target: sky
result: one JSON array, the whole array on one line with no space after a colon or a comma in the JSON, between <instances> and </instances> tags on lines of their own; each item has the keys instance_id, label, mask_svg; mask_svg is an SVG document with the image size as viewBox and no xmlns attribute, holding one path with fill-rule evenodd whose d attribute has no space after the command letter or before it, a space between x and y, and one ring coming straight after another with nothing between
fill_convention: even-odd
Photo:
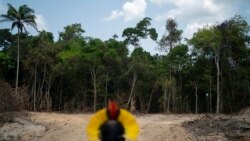
<instances>
[{"instance_id":1,"label":"sky","mask_svg":"<svg viewBox=\"0 0 250 141\"><path fill-rule=\"evenodd\" d=\"M172 18L177 21L179 29L183 30L182 38L191 38L194 33L205 25L209 25L218 24L223 21L232 17L236 14L239 14L246 18L247 21L250 25L250 0L0 0L0 14L6 14L8 2L16 8L24 4L26 4L35 11L37 25L39 30L45 30L53 33L56 41L58 38L58 33L63 31L65 26L76 23L80 23L85 31L84 36L89 36L102 39L103 40L107 40L115 34L117 34L120 40L122 40L122 33L125 28L130 27L135 27L136 24L145 17L152 17L151 26L155 28L158 34L158 39L160 39L165 32L165 26L167 18ZM149 39L143 39L140 44L144 49L152 54L161 53L157 48L157 44ZM0 23L0 29L5 28L10 28L10 23ZM129 47L130 51L132 51L133 47ZM36 34L32 30L31 33Z\"/></svg>"}]
</instances>

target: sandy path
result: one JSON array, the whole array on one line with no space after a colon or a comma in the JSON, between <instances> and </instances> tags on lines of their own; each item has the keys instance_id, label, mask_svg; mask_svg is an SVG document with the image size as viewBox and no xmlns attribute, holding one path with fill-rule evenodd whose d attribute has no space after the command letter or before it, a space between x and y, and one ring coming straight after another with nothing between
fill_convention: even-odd
<instances>
[{"instance_id":1,"label":"sandy path","mask_svg":"<svg viewBox=\"0 0 250 141\"><path fill-rule=\"evenodd\" d=\"M192 120L198 116L192 115L162 115L158 114L154 115L145 114L136 115L141 129L141 133L137 141L195 141L195 138L185 129L181 127L180 122ZM31 120L42 124L46 126L46 130L45 135L39 138L38 141L70 141L68 140L77 141L87 141L85 132L85 128L91 115L92 114L68 114L46 113L30 113L31 117Z\"/></svg>"},{"instance_id":2,"label":"sandy path","mask_svg":"<svg viewBox=\"0 0 250 141\"><path fill-rule=\"evenodd\" d=\"M192 120L198 116L190 115L142 115L137 117L139 123L141 128L141 133L138 140L141 141L195 141L195 138L189 133L180 125L182 122Z\"/></svg>"}]
</instances>

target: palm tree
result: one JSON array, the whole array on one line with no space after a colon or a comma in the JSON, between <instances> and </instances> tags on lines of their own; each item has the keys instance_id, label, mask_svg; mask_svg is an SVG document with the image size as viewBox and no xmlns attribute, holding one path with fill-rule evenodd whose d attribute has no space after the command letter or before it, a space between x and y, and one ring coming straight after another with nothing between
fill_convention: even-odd
<instances>
[{"instance_id":1,"label":"palm tree","mask_svg":"<svg viewBox=\"0 0 250 141\"><path fill-rule=\"evenodd\" d=\"M0 22L12 22L11 30L13 30L16 26L18 30L18 38L17 55L17 64L16 77L16 81L15 94L17 94L18 85L19 69L19 54L20 50L19 47L19 43L20 33L23 33L24 30L27 35L27 31L25 25L29 25L33 27L37 30L37 26L35 20L36 16L34 14L34 10L30 8L26 5L24 5L20 6L18 10L14 8L11 4L8 4L8 9L7 14L0 15L1 18Z\"/></svg>"}]
</instances>

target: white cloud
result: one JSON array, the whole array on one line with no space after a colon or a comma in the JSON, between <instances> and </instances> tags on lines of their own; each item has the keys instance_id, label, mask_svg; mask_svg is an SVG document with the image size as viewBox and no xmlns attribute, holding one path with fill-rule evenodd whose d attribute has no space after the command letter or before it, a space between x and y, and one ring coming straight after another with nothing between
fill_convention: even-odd
<instances>
[{"instance_id":1,"label":"white cloud","mask_svg":"<svg viewBox=\"0 0 250 141\"><path fill-rule=\"evenodd\" d=\"M37 16L36 14L36 18L35 21L37 25L37 27L39 31L44 30L46 30L47 32L48 28L47 26L44 18L43 15L38 14Z\"/></svg>"},{"instance_id":2,"label":"white cloud","mask_svg":"<svg viewBox=\"0 0 250 141\"><path fill-rule=\"evenodd\" d=\"M166 0L151 0L151 2L155 4L160 6L166 3L168 1Z\"/></svg>"},{"instance_id":3,"label":"white cloud","mask_svg":"<svg viewBox=\"0 0 250 141\"><path fill-rule=\"evenodd\" d=\"M147 6L146 0L131 0L133 1L126 2L123 6L121 10L113 10L111 13L111 15L103 19L106 20L111 20L115 19L119 17L124 17L124 21L129 21L135 19L144 17L146 8Z\"/></svg>"},{"instance_id":4,"label":"white cloud","mask_svg":"<svg viewBox=\"0 0 250 141\"><path fill-rule=\"evenodd\" d=\"M122 16L122 12L119 12L118 10L114 10L112 11L110 16L105 18L105 20L112 20L118 18L120 16Z\"/></svg>"},{"instance_id":5,"label":"white cloud","mask_svg":"<svg viewBox=\"0 0 250 141\"><path fill-rule=\"evenodd\" d=\"M211 13L215 13L214 14L218 12L221 12L219 11L225 7L221 4L217 4L212 0L204 0L203 6L204 10L206 10Z\"/></svg>"},{"instance_id":6,"label":"white cloud","mask_svg":"<svg viewBox=\"0 0 250 141\"><path fill-rule=\"evenodd\" d=\"M174 8L170 10L163 14L157 16L157 20L164 19L171 17L176 18L180 18L184 17L189 18L196 19L209 16L217 18L218 16L223 15L226 13L228 13L228 8L225 3L221 3L217 2L214 0L168 0L168 4L169 3L174 5Z\"/></svg>"},{"instance_id":7,"label":"white cloud","mask_svg":"<svg viewBox=\"0 0 250 141\"><path fill-rule=\"evenodd\" d=\"M184 29L183 37L187 38L192 36L194 32L196 32L198 28L200 28L204 26L205 25L210 25L215 24L229 18L229 17L233 15L233 12L235 9L232 2L230 2L223 0L220 1L216 0L166 0L167 4L169 4L173 6L173 8L167 11L166 12L155 17L156 20L160 21L164 21L168 18L172 18L176 19L178 23L180 23L185 26Z\"/></svg>"},{"instance_id":8,"label":"white cloud","mask_svg":"<svg viewBox=\"0 0 250 141\"><path fill-rule=\"evenodd\" d=\"M214 23L201 23L196 22L188 24L184 30L183 36L186 38L191 38L195 32L199 31L197 30L203 28L205 26L210 26Z\"/></svg>"}]
</instances>

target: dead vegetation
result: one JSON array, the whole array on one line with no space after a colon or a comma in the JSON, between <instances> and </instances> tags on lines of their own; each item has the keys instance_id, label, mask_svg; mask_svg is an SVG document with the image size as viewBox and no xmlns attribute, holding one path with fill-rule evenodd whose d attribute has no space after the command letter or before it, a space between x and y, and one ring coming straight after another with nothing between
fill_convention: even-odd
<instances>
[{"instance_id":1,"label":"dead vegetation","mask_svg":"<svg viewBox=\"0 0 250 141\"><path fill-rule=\"evenodd\" d=\"M32 121L29 114L27 113L23 113L15 113L15 118L13 118L12 122L6 123L0 128L0 141L36 141L39 137L43 136L46 130L46 127L37 123Z\"/></svg>"},{"instance_id":2,"label":"dead vegetation","mask_svg":"<svg viewBox=\"0 0 250 141\"><path fill-rule=\"evenodd\" d=\"M7 83L3 81L0 81L0 128L4 123L9 122L13 122L15 116L17 116L16 113L16 111L19 111L25 108L25 104L28 99L26 96L27 96L27 93L26 88L21 87L18 91L19 91L18 95L15 95L14 89Z\"/></svg>"},{"instance_id":3,"label":"dead vegetation","mask_svg":"<svg viewBox=\"0 0 250 141\"><path fill-rule=\"evenodd\" d=\"M215 140L236 141L249 141L250 139L250 125L249 118L250 120L250 115L249 113L250 109L249 109L245 111L247 112L237 115L233 116L225 115L208 115L208 114L201 116L197 119L193 121L190 121L183 123L183 127L184 127L191 133L195 136L198 141L205 141L209 140L210 141Z\"/></svg>"},{"instance_id":4,"label":"dead vegetation","mask_svg":"<svg viewBox=\"0 0 250 141\"><path fill-rule=\"evenodd\" d=\"M17 101L14 96L14 92L13 90L8 83L1 81L0 82L0 106L1 104L0 109L0 127L3 123L8 122L12 122L14 118L14 116L12 112L16 109L17 105Z\"/></svg>"}]
</instances>

